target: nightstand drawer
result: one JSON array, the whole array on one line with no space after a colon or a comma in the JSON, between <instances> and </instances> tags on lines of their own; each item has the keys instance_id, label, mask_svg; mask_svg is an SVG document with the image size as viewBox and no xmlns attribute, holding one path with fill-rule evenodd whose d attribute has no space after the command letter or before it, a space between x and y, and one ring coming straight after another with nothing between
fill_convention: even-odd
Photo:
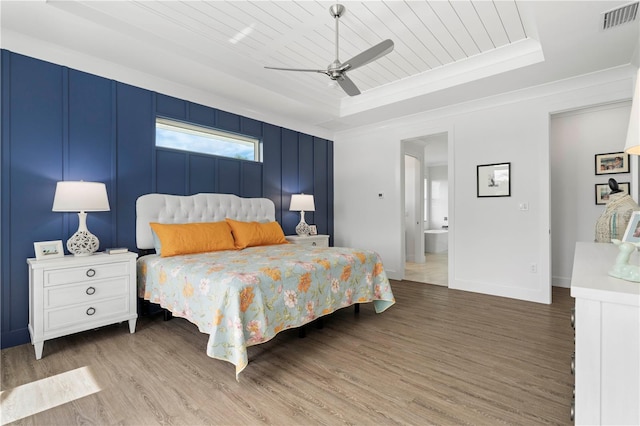
<instances>
[{"instance_id":1,"label":"nightstand drawer","mask_svg":"<svg viewBox=\"0 0 640 426\"><path fill-rule=\"evenodd\" d=\"M122 276L127 276L129 273L130 262L120 262L118 263L100 264L71 268L46 270L44 278L44 287L48 286L73 283L78 282L85 282L89 280L97 280L107 278Z\"/></svg>"},{"instance_id":2,"label":"nightstand drawer","mask_svg":"<svg viewBox=\"0 0 640 426\"><path fill-rule=\"evenodd\" d=\"M329 247L329 235L313 235L311 236L286 236L287 241L294 244L299 245L311 247Z\"/></svg>"},{"instance_id":3,"label":"nightstand drawer","mask_svg":"<svg viewBox=\"0 0 640 426\"><path fill-rule=\"evenodd\" d=\"M101 281L60 286L51 286L44 289L44 305L45 309L56 308L82 303L88 303L97 302L103 299L121 296L127 296L129 293L129 276L120 277Z\"/></svg>"},{"instance_id":4,"label":"nightstand drawer","mask_svg":"<svg viewBox=\"0 0 640 426\"><path fill-rule=\"evenodd\" d=\"M65 328L78 328L79 323L89 324L109 317L121 316L129 312L129 297L126 295L121 297L98 301L94 303L87 303L66 308L46 310L44 314L44 332L49 332Z\"/></svg>"},{"instance_id":5,"label":"nightstand drawer","mask_svg":"<svg viewBox=\"0 0 640 426\"><path fill-rule=\"evenodd\" d=\"M321 240L316 240L300 241L295 243L295 244L307 246L312 247L328 247L328 241L325 239L319 239Z\"/></svg>"}]
</instances>

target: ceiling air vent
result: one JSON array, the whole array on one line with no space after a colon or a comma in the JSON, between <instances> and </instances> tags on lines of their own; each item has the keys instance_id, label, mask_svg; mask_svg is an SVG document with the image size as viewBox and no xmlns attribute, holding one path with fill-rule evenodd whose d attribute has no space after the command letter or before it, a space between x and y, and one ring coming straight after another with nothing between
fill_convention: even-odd
<instances>
[{"instance_id":1,"label":"ceiling air vent","mask_svg":"<svg viewBox=\"0 0 640 426\"><path fill-rule=\"evenodd\" d=\"M603 21L602 30L606 30L625 23L633 21L637 18L639 2L634 2L608 11L603 13Z\"/></svg>"}]
</instances>

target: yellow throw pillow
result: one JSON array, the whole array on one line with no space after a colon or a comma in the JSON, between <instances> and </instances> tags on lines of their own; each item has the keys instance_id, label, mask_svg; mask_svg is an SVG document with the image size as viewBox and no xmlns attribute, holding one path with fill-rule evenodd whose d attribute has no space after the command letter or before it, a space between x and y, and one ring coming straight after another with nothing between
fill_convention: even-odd
<instances>
[{"instance_id":1,"label":"yellow throw pillow","mask_svg":"<svg viewBox=\"0 0 640 426\"><path fill-rule=\"evenodd\" d=\"M183 224L172 224L150 223L152 229L156 235L160 243L160 253L161 257L167 257L184 254L208 252L235 249L234 239L229 226L225 221L218 222L189 223Z\"/></svg>"},{"instance_id":2,"label":"yellow throw pillow","mask_svg":"<svg viewBox=\"0 0 640 426\"><path fill-rule=\"evenodd\" d=\"M245 222L237 221L227 218L226 221L231 228L236 248L241 249L248 247L256 246L280 244L288 244L281 226L276 222L261 223L257 222Z\"/></svg>"}]
</instances>

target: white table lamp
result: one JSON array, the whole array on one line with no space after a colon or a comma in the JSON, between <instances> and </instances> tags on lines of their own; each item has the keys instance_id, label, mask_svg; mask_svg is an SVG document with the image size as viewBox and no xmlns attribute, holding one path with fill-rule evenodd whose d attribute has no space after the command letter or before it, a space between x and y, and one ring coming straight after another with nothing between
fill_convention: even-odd
<instances>
[{"instance_id":1,"label":"white table lamp","mask_svg":"<svg viewBox=\"0 0 640 426\"><path fill-rule=\"evenodd\" d=\"M87 256L92 254L98 250L99 245L99 241L97 237L89 232L86 225L86 212L110 211L105 184L97 182L71 181L63 181L57 183L52 210L56 212L78 212L79 222L78 230L71 236L67 242L67 248L69 252L77 256Z\"/></svg>"},{"instance_id":2,"label":"white table lamp","mask_svg":"<svg viewBox=\"0 0 640 426\"><path fill-rule=\"evenodd\" d=\"M290 211L300 211L300 221L296 228L296 233L301 236L308 236L310 233L310 229L309 225L305 222L304 213L306 211L315 211L314 199L313 195L303 194L293 194L291 198Z\"/></svg>"}]
</instances>

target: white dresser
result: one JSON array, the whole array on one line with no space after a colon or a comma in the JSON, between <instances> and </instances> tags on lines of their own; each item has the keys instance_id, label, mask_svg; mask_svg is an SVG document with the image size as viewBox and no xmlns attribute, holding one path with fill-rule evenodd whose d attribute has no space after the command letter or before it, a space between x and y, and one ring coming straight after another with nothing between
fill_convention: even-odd
<instances>
[{"instance_id":1,"label":"white dresser","mask_svg":"<svg viewBox=\"0 0 640 426\"><path fill-rule=\"evenodd\" d=\"M618 253L618 246L606 243L588 243L578 242L576 246L570 293L575 299L575 423L579 425L594 424L617 425L640 425L640 284L608 276ZM640 265L637 251L631 258L633 264Z\"/></svg>"},{"instance_id":2,"label":"white dresser","mask_svg":"<svg viewBox=\"0 0 640 426\"><path fill-rule=\"evenodd\" d=\"M311 246L320 247L329 247L329 235L316 235L304 236L293 235L284 237L291 243L295 244Z\"/></svg>"},{"instance_id":3,"label":"white dresser","mask_svg":"<svg viewBox=\"0 0 640 426\"><path fill-rule=\"evenodd\" d=\"M29 266L29 330L37 359L42 358L44 341L78 332L123 321L129 321L129 331L134 334L137 316L136 277L136 253L128 252L117 254L96 253L90 256L65 256L61 258L40 260L32 258L26 260Z\"/></svg>"}]
</instances>

